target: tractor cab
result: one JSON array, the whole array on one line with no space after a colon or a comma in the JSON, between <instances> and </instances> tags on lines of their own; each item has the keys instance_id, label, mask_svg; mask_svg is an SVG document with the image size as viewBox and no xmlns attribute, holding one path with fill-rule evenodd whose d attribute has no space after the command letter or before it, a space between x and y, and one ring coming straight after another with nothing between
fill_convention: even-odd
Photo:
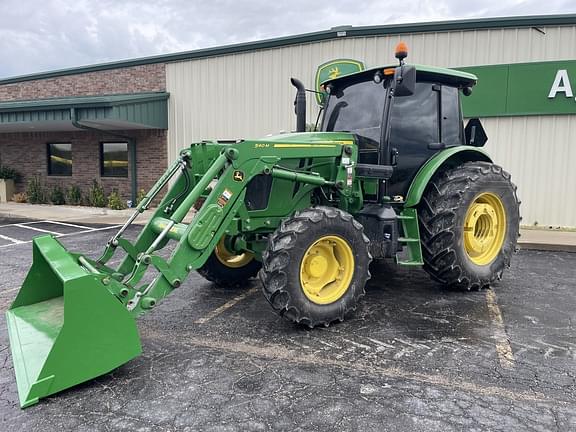
<instances>
[{"instance_id":1,"label":"tractor cab","mask_svg":"<svg viewBox=\"0 0 576 432\"><path fill-rule=\"evenodd\" d=\"M422 165L441 149L466 144L460 100L461 94L469 95L477 77L469 73L437 67L404 64L405 52L398 56L400 60L400 65L391 65L374 68L324 82L323 86L328 96L325 100L321 130L327 132L344 131L354 133L359 149L359 164L393 166L393 173L380 190L380 196L405 197L415 175Z\"/></svg>"}]
</instances>

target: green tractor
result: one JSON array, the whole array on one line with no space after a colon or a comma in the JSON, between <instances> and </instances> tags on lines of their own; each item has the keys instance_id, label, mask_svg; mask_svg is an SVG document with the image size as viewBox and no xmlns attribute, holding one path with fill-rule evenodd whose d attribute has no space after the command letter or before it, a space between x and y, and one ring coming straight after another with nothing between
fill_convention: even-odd
<instances>
[{"instance_id":1,"label":"green tractor","mask_svg":"<svg viewBox=\"0 0 576 432\"><path fill-rule=\"evenodd\" d=\"M478 290L501 278L515 250L519 225L519 203L509 174L493 163L482 147L487 138L478 120L471 120L464 129L460 103L460 95L469 95L477 77L472 74L441 68L403 64L407 52L401 45L396 54L400 64L362 71L323 83L325 93L320 132L305 133L306 90L298 80L291 80L296 88L297 132L252 140L198 142L181 151L177 159L146 195L125 225L109 241L99 259L67 251L53 236L38 236L33 243L33 265L6 316L21 406L26 407L45 397L110 371L140 354L141 348L135 318L151 310L172 291L194 288L183 283L194 270L210 281L223 286L241 285L258 274L265 298L279 315L310 328L344 320L364 295L370 266L394 256L399 265L422 266L438 283L464 290ZM173 184L134 243L123 237L124 232L173 178ZM125 253L122 263L113 269L108 263L117 250ZM175 245L168 259L157 253L171 241ZM190 223L182 223L189 213L194 215Z\"/></svg>"}]
</instances>

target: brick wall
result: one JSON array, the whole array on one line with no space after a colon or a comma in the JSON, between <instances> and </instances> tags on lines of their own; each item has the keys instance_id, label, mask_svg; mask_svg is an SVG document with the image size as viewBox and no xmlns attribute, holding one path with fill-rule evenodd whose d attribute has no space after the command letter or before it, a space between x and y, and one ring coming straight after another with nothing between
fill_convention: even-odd
<instances>
[{"instance_id":1,"label":"brick wall","mask_svg":"<svg viewBox=\"0 0 576 432\"><path fill-rule=\"evenodd\" d=\"M130 199L131 185L130 173L128 178L120 178L100 177L100 161L99 142L104 141L119 141L117 137L90 131L79 130L71 132L44 132L0 133L0 162L19 171L22 175L21 181L16 184L17 192L25 191L28 179L38 173L48 187L58 184L65 188L75 183L86 193L94 178L101 182L107 194L114 188L118 190L124 200ZM77 96L85 96L166 91L165 64L144 65L76 74L0 85L0 101L8 101ZM166 130L132 130L120 132L136 139L138 188L147 190L167 168L167 145ZM72 143L73 173L71 177L47 176L47 144L50 142Z\"/></svg>"},{"instance_id":2,"label":"brick wall","mask_svg":"<svg viewBox=\"0 0 576 432\"><path fill-rule=\"evenodd\" d=\"M48 187L58 184L65 188L74 184L79 185L83 192L87 191L93 179L100 181L107 195L113 188L117 188L124 200L130 199L131 181L129 172L129 178L120 178L100 177L100 165L99 142L104 141L122 141L118 138L90 131L77 131L73 132L45 132L0 134L0 159L1 163L13 168L22 174L22 178L16 185L17 192L25 191L27 180L32 176L36 174L40 175ZM166 130L139 130L121 132L136 139L137 157L137 174L138 188L148 190L165 170L167 165ZM47 144L51 142L63 142L72 144L72 157L73 163L72 176L47 176Z\"/></svg>"},{"instance_id":3,"label":"brick wall","mask_svg":"<svg viewBox=\"0 0 576 432\"><path fill-rule=\"evenodd\" d=\"M85 73L0 85L0 101L6 101L36 99L42 99L54 97L83 96L113 94L165 91L166 86L165 79L165 64L150 64L145 65Z\"/></svg>"}]
</instances>

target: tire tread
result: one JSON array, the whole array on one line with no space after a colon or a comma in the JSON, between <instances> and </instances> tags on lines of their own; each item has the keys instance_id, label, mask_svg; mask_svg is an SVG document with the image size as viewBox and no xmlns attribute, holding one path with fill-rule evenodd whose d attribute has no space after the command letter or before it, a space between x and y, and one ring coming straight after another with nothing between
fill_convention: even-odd
<instances>
[{"instance_id":1,"label":"tire tread","mask_svg":"<svg viewBox=\"0 0 576 432\"><path fill-rule=\"evenodd\" d=\"M463 290L477 290L488 287L492 282L501 278L502 268L496 271L489 277L480 277L470 272L459 262L454 243L458 233L456 225L458 210L463 205L462 201L465 194L480 179L488 175L492 175L511 185L517 211L520 203L517 196L517 188L510 180L512 176L499 166L492 163L480 161L465 162L458 167L439 172L432 178L421 200L418 213L424 265L424 270L428 272L432 279L450 287ZM512 253L516 249L512 247L510 251L503 253L504 267L509 267ZM520 232L513 233L514 244Z\"/></svg>"},{"instance_id":2,"label":"tire tread","mask_svg":"<svg viewBox=\"0 0 576 432\"><path fill-rule=\"evenodd\" d=\"M305 209L295 213L292 218L284 220L275 232L269 236L267 248L263 255L262 267L259 273L259 277L262 283L262 290L265 297L275 311L281 316L299 324L305 325L311 328L318 326L328 326L335 321L343 321L346 315L356 309L357 302L365 295L364 285L358 290L350 306L341 308L338 316L327 319L314 317L298 307L297 303L291 302L287 276L289 267L295 264L290 261L289 251L298 246L300 238L307 238L307 232L311 226L321 223L327 219L339 219L341 223L349 225L361 234L368 258L368 263L372 260L369 251L369 240L363 231L363 226L349 214L337 208L319 206ZM364 277L367 281L370 277L367 264Z\"/></svg>"}]
</instances>

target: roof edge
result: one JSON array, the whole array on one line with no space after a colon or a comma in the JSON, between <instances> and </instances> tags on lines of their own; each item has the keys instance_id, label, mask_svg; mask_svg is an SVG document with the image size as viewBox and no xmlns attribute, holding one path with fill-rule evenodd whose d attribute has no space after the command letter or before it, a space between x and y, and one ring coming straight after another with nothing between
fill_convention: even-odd
<instances>
[{"instance_id":1,"label":"roof edge","mask_svg":"<svg viewBox=\"0 0 576 432\"><path fill-rule=\"evenodd\" d=\"M417 72L424 73L447 76L475 85L477 81L477 76L469 72L463 71L456 68L446 68L426 65L418 64L406 63L406 66L411 66L415 67ZM395 68L399 66L398 63L394 64L382 65L373 67L360 71L340 76L336 78L329 78L319 83L322 85L336 81L338 82L363 75L369 76L373 72L389 68Z\"/></svg>"},{"instance_id":2,"label":"roof edge","mask_svg":"<svg viewBox=\"0 0 576 432\"><path fill-rule=\"evenodd\" d=\"M293 45L347 37L359 37L413 33L420 33L444 31L459 31L481 29L549 26L554 25L576 25L576 14L562 14L560 15L537 15L470 19L399 24L391 24L376 26L340 26L327 30L242 43L200 49L176 53L151 56L55 70L11 77L0 79L0 85L16 83L114 69L203 58Z\"/></svg>"},{"instance_id":3,"label":"roof edge","mask_svg":"<svg viewBox=\"0 0 576 432\"><path fill-rule=\"evenodd\" d=\"M111 107L128 104L149 102L162 100L166 100L170 97L168 92L155 92L153 93L141 93L121 94L103 95L63 97L40 99L9 101L0 102L0 112L27 111L49 110L60 109L67 109L71 107L83 108L94 107Z\"/></svg>"}]
</instances>

